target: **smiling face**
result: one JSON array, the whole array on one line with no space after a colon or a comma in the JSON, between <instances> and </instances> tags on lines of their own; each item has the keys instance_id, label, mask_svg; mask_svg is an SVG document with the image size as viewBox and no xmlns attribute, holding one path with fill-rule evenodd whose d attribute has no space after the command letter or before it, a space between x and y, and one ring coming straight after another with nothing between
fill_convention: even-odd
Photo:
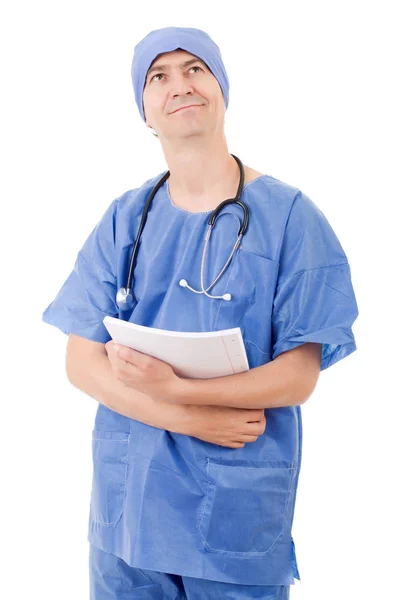
<instances>
[{"instance_id":1,"label":"smiling face","mask_svg":"<svg viewBox=\"0 0 400 600\"><path fill-rule=\"evenodd\" d=\"M180 49L158 55L151 65L147 73L143 94L143 101L146 124L151 127L158 133L159 137L168 139L189 137L196 135L203 135L219 129L223 130L224 118L226 108L221 88L217 80L204 62L197 57Z\"/></svg>"}]
</instances>

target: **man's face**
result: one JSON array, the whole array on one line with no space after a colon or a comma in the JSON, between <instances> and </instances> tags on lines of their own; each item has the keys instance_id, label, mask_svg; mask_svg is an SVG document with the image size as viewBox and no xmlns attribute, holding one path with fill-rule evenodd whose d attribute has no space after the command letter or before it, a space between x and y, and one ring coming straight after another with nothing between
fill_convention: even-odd
<instances>
[{"instance_id":1,"label":"man's face","mask_svg":"<svg viewBox=\"0 0 400 600\"><path fill-rule=\"evenodd\" d=\"M219 127L223 128L224 116L226 108L221 88L217 80L204 62L197 57L181 49L158 55L148 70L143 95L143 101L146 123L156 131L160 138L182 138L202 134Z\"/></svg>"}]
</instances>

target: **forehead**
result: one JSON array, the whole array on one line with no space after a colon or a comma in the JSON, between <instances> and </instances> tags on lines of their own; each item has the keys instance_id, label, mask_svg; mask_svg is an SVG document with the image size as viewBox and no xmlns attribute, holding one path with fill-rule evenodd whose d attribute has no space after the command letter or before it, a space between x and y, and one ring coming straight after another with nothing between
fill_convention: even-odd
<instances>
[{"instance_id":1,"label":"forehead","mask_svg":"<svg viewBox=\"0 0 400 600\"><path fill-rule=\"evenodd\" d=\"M144 87L146 87L151 79L151 76L154 72L167 70L171 67L177 66L182 70L191 64L200 63L208 73L212 73L207 64L197 56L182 49L177 49L172 51L161 53L157 55L148 68L145 79Z\"/></svg>"},{"instance_id":2,"label":"forehead","mask_svg":"<svg viewBox=\"0 0 400 600\"><path fill-rule=\"evenodd\" d=\"M152 62L149 68L150 68L159 64L175 64L175 62L182 62L186 60L193 59L198 59L198 57L182 49L178 49L160 54L155 57L155 58Z\"/></svg>"}]
</instances>

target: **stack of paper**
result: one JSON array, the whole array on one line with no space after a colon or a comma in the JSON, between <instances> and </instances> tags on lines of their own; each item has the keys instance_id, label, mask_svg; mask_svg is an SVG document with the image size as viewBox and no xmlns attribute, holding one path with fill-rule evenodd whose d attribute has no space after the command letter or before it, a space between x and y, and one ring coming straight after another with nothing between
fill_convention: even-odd
<instances>
[{"instance_id":1,"label":"stack of paper","mask_svg":"<svg viewBox=\"0 0 400 600\"><path fill-rule=\"evenodd\" d=\"M171 365L178 376L189 378L211 378L235 374L249 370L248 361L240 328L209 332L183 332L158 329L144 326L112 317L106 316L103 321L113 340L117 343L131 348L159 359Z\"/></svg>"}]
</instances>

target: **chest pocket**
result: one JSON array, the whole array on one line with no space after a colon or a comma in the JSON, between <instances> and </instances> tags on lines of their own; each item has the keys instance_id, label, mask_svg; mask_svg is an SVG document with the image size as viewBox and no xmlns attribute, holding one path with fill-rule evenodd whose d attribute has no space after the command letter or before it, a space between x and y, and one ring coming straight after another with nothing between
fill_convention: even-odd
<instances>
[{"instance_id":1,"label":"chest pocket","mask_svg":"<svg viewBox=\"0 0 400 600\"><path fill-rule=\"evenodd\" d=\"M269 352L271 321L272 309L278 271L278 262L239 247L237 252L225 274L224 288L221 294L230 293L232 297L230 301L219 300L214 322L214 330L220 330L235 327L241 328L244 339L255 344L265 353Z\"/></svg>"}]
</instances>

